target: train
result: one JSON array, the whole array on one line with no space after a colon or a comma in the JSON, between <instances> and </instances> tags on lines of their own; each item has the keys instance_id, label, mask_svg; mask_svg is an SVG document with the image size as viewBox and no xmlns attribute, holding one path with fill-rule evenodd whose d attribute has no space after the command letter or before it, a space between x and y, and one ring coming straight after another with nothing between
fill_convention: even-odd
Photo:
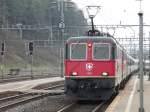
<instances>
[{"instance_id":1,"label":"train","mask_svg":"<svg viewBox=\"0 0 150 112\"><path fill-rule=\"evenodd\" d=\"M79 100L107 100L114 94L118 93L120 88L124 87L126 82L129 78L133 72L137 70L137 62L133 57L129 55L126 51L117 41L114 37L108 34L102 34L98 32L94 33L95 36L93 36L93 32L89 31L87 36L73 37L69 38L66 43L65 48L65 93L68 98Z\"/></svg>"}]
</instances>

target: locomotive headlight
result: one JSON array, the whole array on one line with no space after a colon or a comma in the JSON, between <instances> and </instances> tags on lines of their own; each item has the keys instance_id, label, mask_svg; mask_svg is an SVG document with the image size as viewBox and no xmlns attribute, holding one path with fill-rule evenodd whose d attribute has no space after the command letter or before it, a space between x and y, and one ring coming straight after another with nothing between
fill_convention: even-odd
<instances>
[{"instance_id":1,"label":"locomotive headlight","mask_svg":"<svg viewBox=\"0 0 150 112\"><path fill-rule=\"evenodd\" d=\"M73 77L74 76L77 76L78 75L77 72L72 72Z\"/></svg>"},{"instance_id":2,"label":"locomotive headlight","mask_svg":"<svg viewBox=\"0 0 150 112\"><path fill-rule=\"evenodd\" d=\"M102 75L103 76L108 76L108 73L107 72L103 72Z\"/></svg>"}]
</instances>

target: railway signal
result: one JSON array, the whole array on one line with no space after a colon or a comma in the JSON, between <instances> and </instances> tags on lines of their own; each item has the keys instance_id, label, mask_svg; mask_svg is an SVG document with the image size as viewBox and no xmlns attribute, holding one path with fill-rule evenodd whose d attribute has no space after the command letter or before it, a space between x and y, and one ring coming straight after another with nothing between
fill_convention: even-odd
<instances>
[{"instance_id":1,"label":"railway signal","mask_svg":"<svg viewBox=\"0 0 150 112\"><path fill-rule=\"evenodd\" d=\"M33 55L33 52L34 46L33 42L29 42L29 54L32 55Z\"/></svg>"},{"instance_id":2,"label":"railway signal","mask_svg":"<svg viewBox=\"0 0 150 112\"><path fill-rule=\"evenodd\" d=\"M1 44L1 61L2 59L0 69L1 71L2 77L3 79L4 73L4 59L5 55L4 57L5 47L5 43L3 41Z\"/></svg>"},{"instance_id":3,"label":"railway signal","mask_svg":"<svg viewBox=\"0 0 150 112\"><path fill-rule=\"evenodd\" d=\"M3 43L5 42L1 43L1 55L4 55L5 49L5 43Z\"/></svg>"},{"instance_id":4,"label":"railway signal","mask_svg":"<svg viewBox=\"0 0 150 112\"><path fill-rule=\"evenodd\" d=\"M29 54L31 58L31 64L30 62L31 66L31 79L33 79L33 52L34 48L34 44L31 40L31 42L29 42L28 46Z\"/></svg>"}]
</instances>

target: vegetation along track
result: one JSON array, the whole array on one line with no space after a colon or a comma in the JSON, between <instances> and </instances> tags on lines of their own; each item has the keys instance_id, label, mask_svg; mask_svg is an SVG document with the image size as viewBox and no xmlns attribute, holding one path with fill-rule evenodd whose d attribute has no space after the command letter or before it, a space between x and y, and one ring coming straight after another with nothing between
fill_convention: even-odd
<instances>
[{"instance_id":1,"label":"vegetation along track","mask_svg":"<svg viewBox=\"0 0 150 112\"><path fill-rule=\"evenodd\" d=\"M1 98L0 101L0 112L4 111L17 106L22 105L26 103L41 99L42 98L46 97L50 95L57 95L59 94L44 93L37 94L25 93L19 93L21 94L14 95L7 97ZM59 88L63 86L62 84L58 84L60 85L56 85L46 88L43 89L45 90L54 89Z\"/></svg>"}]
</instances>

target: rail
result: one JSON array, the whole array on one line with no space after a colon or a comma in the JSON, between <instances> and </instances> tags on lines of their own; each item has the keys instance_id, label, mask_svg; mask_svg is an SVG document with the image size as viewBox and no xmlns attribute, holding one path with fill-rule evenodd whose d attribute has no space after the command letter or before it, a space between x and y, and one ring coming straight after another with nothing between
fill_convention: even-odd
<instances>
[{"instance_id":1,"label":"rail","mask_svg":"<svg viewBox=\"0 0 150 112\"><path fill-rule=\"evenodd\" d=\"M1 104L0 109L0 111L4 111L20 105L23 104L25 104L33 101L38 100L42 98L46 97L53 94L49 93L37 94L26 93L22 93L18 95L15 95L3 98L0 99L0 106ZM43 88L44 90L53 89L63 86L63 84L58 84L60 85L56 85L49 87Z\"/></svg>"}]
</instances>

